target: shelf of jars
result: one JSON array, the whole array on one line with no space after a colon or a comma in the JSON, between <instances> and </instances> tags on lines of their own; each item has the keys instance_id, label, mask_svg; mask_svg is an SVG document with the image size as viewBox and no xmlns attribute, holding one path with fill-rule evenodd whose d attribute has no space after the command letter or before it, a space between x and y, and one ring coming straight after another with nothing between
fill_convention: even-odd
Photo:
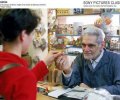
<instances>
[{"instance_id":1,"label":"shelf of jars","mask_svg":"<svg viewBox=\"0 0 120 100\"><path fill-rule=\"evenodd\" d=\"M112 51L120 52L120 35L115 35L113 36L107 36L106 39L106 48Z\"/></svg>"},{"instance_id":2,"label":"shelf of jars","mask_svg":"<svg viewBox=\"0 0 120 100\"><path fill-rule=\"evenodd\" d=\"M82 27L80 26L78 30L74 30L74 28L73 24L58 24L57 21L57 16L59 16L61 12L61 16L64 12L64 14L67 13L65 14L70 13L66 11L70 10L72 9L65 9L61 8L63 9L49 9L48 12L49 13L48 16L49 14L48 21L48 44L49 42L48 47L49 51L50 50L54 49L62 51L69 54L77 54L78 52L79 51L75 51L75 53L70 50L73 48L79 48L80 46L80 35L82 31ZM70 46L68 49L68 45ZM59 11L59 15L58 13Z\"/></svg>"},{"instance_id":3,"label":"shelf of jars","mask_svg":"<svg viewBox=\"0 0 120 100\"><path fill-rule=\"evenodd\" d=\"M79 54L81 51L81 39L80 35L76 35L66 34L59 34L55 32L51 32L50 34L49 32L49 47L50 49L54 49L64 52L64 53L70 55L74 55L72 56Z\"/></svg>"}]
</instances>

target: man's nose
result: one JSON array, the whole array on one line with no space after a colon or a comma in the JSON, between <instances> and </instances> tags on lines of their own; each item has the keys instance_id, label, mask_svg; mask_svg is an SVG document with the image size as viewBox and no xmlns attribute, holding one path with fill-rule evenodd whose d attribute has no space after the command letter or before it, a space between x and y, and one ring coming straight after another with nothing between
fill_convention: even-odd
<instances>
[{"instance_id":1,"label":"man's nose","mask_svg":"<svg viewBox=\"0 0 120 100\"><path fill-rule=\"evenodd\" d=\"M87 45L84 47L84 51L89 51L90 49L88 45Z\"/></svg>"}]
</instances>

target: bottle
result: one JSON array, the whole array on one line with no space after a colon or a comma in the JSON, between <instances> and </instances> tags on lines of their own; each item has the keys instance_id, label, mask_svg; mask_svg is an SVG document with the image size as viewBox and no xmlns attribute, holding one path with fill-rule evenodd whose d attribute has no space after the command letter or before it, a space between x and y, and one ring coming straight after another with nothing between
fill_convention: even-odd
<instances>
[{"instance_id":1,"label":"bottle","mask_svg":"<svg viewBox=\"0 0 120 100\"><path fill-rule=\"evenodd\" d=\"M107 39L105 45L106 49L110 49L110 41L108 40Z\"/></svg>"}]
</instances>

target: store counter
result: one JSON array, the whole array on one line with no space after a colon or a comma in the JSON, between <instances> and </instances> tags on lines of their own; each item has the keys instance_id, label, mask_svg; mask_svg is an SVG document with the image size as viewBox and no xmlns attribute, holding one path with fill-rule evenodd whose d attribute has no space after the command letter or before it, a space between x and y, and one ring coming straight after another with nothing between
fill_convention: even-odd
<instances>
[{"instance_id":1,"label":"store counter","mask_svg":"<svg viewBox=\"0 0 120 100\"><path fill-rule=\"evenodd\" d=\"M79 100L77 99L76 99L64 97L58 98L60 99L53 98L49 96L44 95L40 93L37 93L37 99L35 100Z\"/></svg>"},{"instance_id":2,"label":"store counter","mask_svg":"<svg viewBox=\"0 0 120 100\"><path fill-rule=\"evenodd\" d=\"M37 99L35 100L59 100L54 98L41 94L42 93L37 93Z\"/></svg>"},{"instance_id":3,"label":"store counter","mask_svg":"<svg viewBox=\"0 0 120 100\"><path fill-rule=\"evenodd\" d=\"M49 96L44 95L44 91L45 92L49 93L46 91L52 91L56 89L62 88L62 86L61 85L55 86L51 83L45 82L38 82L37 87L38 91L37 95L37 99L35 100L59 100L55 98L53 98ZM42 93L42 91L43 91L43 92Z\"/></svg>"}]
</instances>

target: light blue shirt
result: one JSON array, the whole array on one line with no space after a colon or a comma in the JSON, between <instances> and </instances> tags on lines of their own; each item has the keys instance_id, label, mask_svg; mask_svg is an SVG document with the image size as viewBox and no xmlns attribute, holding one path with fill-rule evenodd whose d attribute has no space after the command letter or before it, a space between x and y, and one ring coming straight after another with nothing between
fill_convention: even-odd
<instances>
[{"instance_id":1,"label":"light blue shirt","mask_svg":"<svg viewBox=\"0 0 120 100\"><path fill-rule=\"evenodd\" d=\"M102 48L102 51L98 58L95 60L90 60L92 64L93 68L94 70L95 68L99 62L103 55L104 51Z\"/></svg>"}]
</instances>

